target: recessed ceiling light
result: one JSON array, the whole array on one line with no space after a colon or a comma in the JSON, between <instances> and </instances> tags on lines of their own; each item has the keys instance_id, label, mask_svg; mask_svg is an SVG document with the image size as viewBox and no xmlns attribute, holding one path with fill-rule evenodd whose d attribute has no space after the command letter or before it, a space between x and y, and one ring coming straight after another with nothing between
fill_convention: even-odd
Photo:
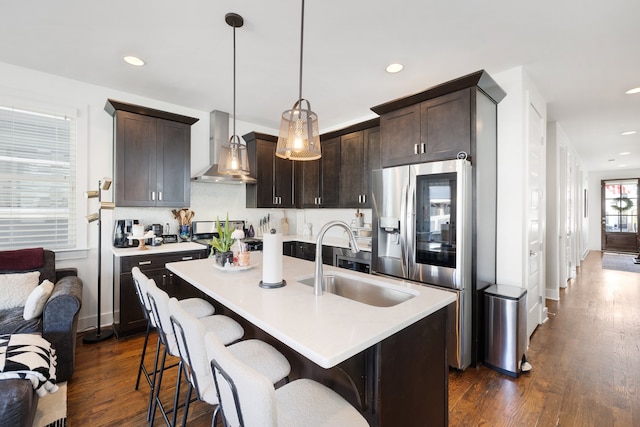
<instances>
[{"instance_id":1,"label":"recessed ceiling light","mask_svg":"<svg viewBox=\"0 0 640 427\"><path fill-rule=\"evenodd\" d=\"M624 136L631 135L632 135L636 133L636 131L625 131L627 132L623 132L620 134Z\"/></svg>"},{"instance_id":2,"label":"recessed ceiling light","mask_svg":"<svg viewBox=\"0 0 640 427\"><path fill-rule=\"evenodd\" d=\"M621 155L628 155L632 153L629 152L621 152L617 154Z\"/></svg>"},{"instance_id":3,"label":"recessed ceiling light","mask_svg":"<svg viewBox=\"0 0 640 427\"><path fill-rule=\"evenodd\" d=\"M636 88L631 89L625 92L627 94L635 94L640 93L640 87L636 87Z\"/></svg>"},{"instance_id":4,"label":"recessed ceiling light","mask_svg":"<svg viewBox=\"0 0 640 427\"><path fill-rule=\"evenodd\" d=\"M403 70L403 65L398 63L394 63L392 64L391 64L386 67L386 71L389 73L397 73Z\"/></svg>"},{"instance_id":5,"label":"recessed ceiling light","mask_svg":"<svg viewBox=\"0 0 640 427\"><path fill-rule=\"evenodd\" d=\"M137 57L133 56L124 56L123 59L126 62L131 65L137 66L141 66L145 65L145 62L141 59Z\"/></svg>"},{"instance_id":6,"label":"recessed ceiling light","mask_svg":"<svg viewBox=\"0 0 640 427\"><path fill-rule=\"evenodd\" d=\"M624 164L619 164L618 167L625 167L628 165Z\"/></svg>"}]
</instances>

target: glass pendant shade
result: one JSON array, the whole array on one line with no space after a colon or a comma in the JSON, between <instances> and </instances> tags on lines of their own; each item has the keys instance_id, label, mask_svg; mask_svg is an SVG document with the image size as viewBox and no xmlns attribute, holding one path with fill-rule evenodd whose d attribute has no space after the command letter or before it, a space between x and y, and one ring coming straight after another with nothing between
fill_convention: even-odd
<instances>
[{"instance_id":1,"label":"glass pendant shade","mask_svg":"<svg viewBox=\"0 0 640 427\"><path fill-rule=\"evenodd\" d=\"M305 99L301 99L294 104L292 109L284 111L282 115L281 122L276 150L276 156L287 159L299 161L304 161L315 160L321 158L321 146L318 125L318 116L311 110L310 103ZM306 103L306 108L303 107L303 103Z\"/></svg>"},{"instance_id":2,"label":"glass pendant shade","mask_svg":"<svg viewBox=\"0 0 640 427\"><path fill-rule=\"evenodd\" d=\"M240 142L240 137L234 134L230 139L228 145L224 145L221 147L220 158L221 162L219 164L218 172L222 174L235 175L248 175L250 174L247 150L246 145Z\"/></svg>"}]
</instances>

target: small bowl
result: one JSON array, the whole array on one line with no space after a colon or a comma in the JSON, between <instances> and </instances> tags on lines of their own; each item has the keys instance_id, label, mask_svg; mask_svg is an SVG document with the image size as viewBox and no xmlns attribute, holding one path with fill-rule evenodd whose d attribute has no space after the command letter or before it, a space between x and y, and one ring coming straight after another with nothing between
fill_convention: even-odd
<instances>
[{"instance_id":1,"label":"small bowl","mask_svg":"<svg viewBox=\"0 0 640 427\"><path fill-rule=\"evenodd\" d=\"M359 229L357 233L358 233L358 236L363 237L371 237L372 232L371 229Z\"/></svg>"}]
</instances>

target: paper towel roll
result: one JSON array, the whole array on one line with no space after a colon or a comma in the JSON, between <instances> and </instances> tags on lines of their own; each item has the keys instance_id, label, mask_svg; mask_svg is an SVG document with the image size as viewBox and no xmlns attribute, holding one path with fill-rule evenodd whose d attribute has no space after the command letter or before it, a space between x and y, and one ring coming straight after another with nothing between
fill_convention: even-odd
<instances>
[{"instance_id":1,"label":"paper towel roll","mask_svg":"<svg viewBox=\"0 0 640 427\"><path fill-rule=\"evenodd\" d=\"M263 234L263 282L265 285L270 284L280 284L283 280L282 268L283 262L283 247L282 234Z\"/></svg>"}]
</instances>

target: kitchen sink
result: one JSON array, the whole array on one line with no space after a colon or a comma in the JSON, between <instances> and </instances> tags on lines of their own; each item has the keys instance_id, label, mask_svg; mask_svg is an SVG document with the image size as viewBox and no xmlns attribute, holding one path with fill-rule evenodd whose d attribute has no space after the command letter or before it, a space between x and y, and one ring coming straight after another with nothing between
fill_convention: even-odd
<instances>
[{"instance_id":1,"label":"kitchen sink","mask_svg":"<svg viewBox=\"0 0 640 427\"><path fill-rule=\"evenodd\" d=\"M323 275L325 292L333 294L372 306L383 307L391 307L413 298L415 294L408 291L402 291L385 286L380 282L370 279L365 279L351 275L346 275L336 272L330 272ZM308 286L314 287L314 276L306 276L295 280L298 282Z\"/></svg>"}]
</instances>

